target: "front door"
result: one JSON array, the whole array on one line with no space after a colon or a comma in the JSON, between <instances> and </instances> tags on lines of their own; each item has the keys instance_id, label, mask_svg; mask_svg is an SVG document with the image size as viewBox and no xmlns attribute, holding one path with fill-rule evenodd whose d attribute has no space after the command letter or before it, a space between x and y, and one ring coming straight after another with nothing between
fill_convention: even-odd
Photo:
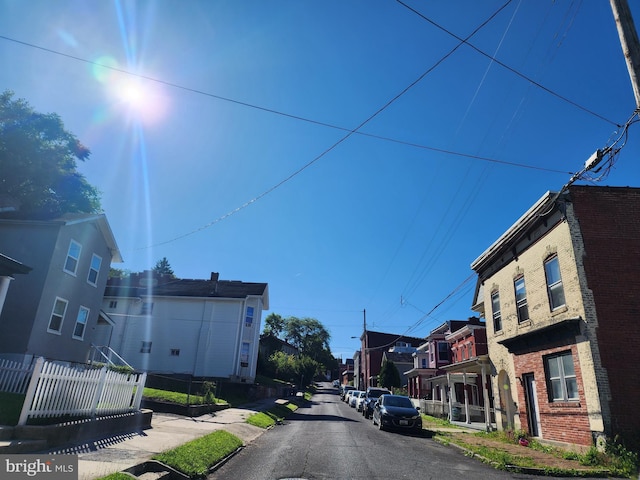
<instances>
[{"instance_id":1,"label":"front door","mask_svg":"<svg viewBox=\"0 0 640 480\"><path fill-rule=\"evenodd\" d=\"M529 434L533 437L540 437L540 420L537 400L535 379L533 373L523 375L526 403Z\"/></svg>"}]
</instances>

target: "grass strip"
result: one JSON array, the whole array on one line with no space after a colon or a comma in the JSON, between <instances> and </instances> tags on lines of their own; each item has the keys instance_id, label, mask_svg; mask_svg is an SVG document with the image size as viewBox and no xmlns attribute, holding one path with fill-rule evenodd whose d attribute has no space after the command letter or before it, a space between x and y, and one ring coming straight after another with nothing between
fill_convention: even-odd
<instances>
[{"instance_id":1,"label":"grass strip","mask_svg":"<svg viewBox=\"0 0 640 480\"><path fill-rule=\"evenodd\" d=\"M237 449L242 446L242 442L239 438L232 434L223 430L218 430L205 436L186 443L174 449L163 452L154 456L153 459L161 462L193 478L199 478L205 476L210 468Z\"/></svg>"},{"instance_id":2,"label":"grass strip","mask_svg":"<svg viewBox=\"0 0 640 480\"><path fill-rule=\"evenodd\" d=\"M103 477L101 477L95 480L131 480L131 476L124 473L118 472L116 472Z\"/></svg>"},{"instance_id":3,"label":"grass strip","mask_svg":"<svg viewBox=\"0 0 640 480\"><path fill-rule=\"evenodd\" d=\"M298 408L295 404L291 403L285 404L287 405L276 404L264 412L258 412L247 418L246 422L252 425L265 429L270 427L281 421Z\"/></svg>"}]
</instances>

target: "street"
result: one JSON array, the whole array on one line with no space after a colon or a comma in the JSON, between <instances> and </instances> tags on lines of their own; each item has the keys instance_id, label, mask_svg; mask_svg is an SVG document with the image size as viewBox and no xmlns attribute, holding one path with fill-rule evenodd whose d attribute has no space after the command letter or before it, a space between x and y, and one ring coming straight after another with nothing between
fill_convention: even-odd
<instances>
[{"instance_id":1,"label":"street","mask_svg":"<svg viewBox=\"0 0 640 480\"><path fill-rule=\"evenodd\" d=\"M538 478L530 475L520 475L496 470L474 459L469 458L453 447L444 446L425 435L419 436L402 433L380 431L360 414L341 401L336 390L326 383L313 398L308 406L300 408L284 422L263 434L215 472L208 476L208 480L222 480L331 479L346 478L353 479L382 480L407 478L436 479L440 480L465 478L491 479Z\"/></svg>"}]
</instances>

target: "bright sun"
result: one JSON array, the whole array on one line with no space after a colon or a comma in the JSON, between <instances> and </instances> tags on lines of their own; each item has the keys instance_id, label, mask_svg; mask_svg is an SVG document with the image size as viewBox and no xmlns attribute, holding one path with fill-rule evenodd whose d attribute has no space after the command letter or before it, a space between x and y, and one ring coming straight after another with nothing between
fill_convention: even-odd
<instances>
[{"instance_id":1,"label":"bright sun","mask_svg":"<svg viewBox=\"0 0 640 480\"><path fill-rule=\"evenodd\" d=\"M169 107L169 99L162 85L151 80L147 80L116 71L118 66L117 61L111 57L106 56L98 59L93 67L93 74L96 79L105 86L106 91L116 115L126 114L133 120L139 121L145 124L155 124L165 118Z\"/></svg>"}]
</instances>

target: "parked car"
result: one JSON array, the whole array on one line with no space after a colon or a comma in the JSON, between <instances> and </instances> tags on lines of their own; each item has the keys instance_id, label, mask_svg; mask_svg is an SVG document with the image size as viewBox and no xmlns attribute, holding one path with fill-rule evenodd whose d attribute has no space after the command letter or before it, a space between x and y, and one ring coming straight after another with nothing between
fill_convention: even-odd
<instances>
[{"instance_id":1,"label":"parked car","mask_svg":"<svg viewBox=\"0 0 640 480\"><path fill-rule=\"evenodd\" d=\"M365 391L361 391L356 395L355 396L355 408L358 412L362 411L363 404L366 397L366 393Z\"/></svg>"},{"instance_id":2,"label":"parked car","mask_svg":"<svg viewBox=\"0 0 640 480\"><path fill-rule=\"evenodd\" d=\"M334 380L332 384L334 388L339 388L340 386L340 384L339 380Z\"/></svg>"},{"instance_id":3,"label":"parked car","mask_svg":"<svg viewBox=\"0 0 640 480\"><path fill-rule=\"evenodd\" d=\"M422 431L422 419L419 411L419 407L415 407L409 398L405 396L384 394L379 397L375 404L372 416L373 425L378 425L380 430L390 429Z\"/></svg>"},{"instance_id":4,"label":"parked car","mask_svg":"<svg viewBox=\"0 0 640 480\"><path fill-rule=\"evenodd\" d=\"M356 388L350 385L342 385L340 388L340 398L341 400L345 400L345 397L348 392L348 391L353 390Z\"/></svg>"},{"instance_id":5,"label":"parked car","mask_svg":"<svg viewBox=\"0 0 640 480\"><path fill-rule=\"evenodd\" d=\"M368 419L372 414L375 403L380 396L384 394L392 394L389 390L385 388L373 387L368 387L365 394L365 398L363 402L362 409L362 413L364 417Z\"/></svg>"},{"instance_id":6,"label":"parked car","mask_svg":"<svg viewBox=\"0 0 640 480\"><path fill-rule=\"evenodd\" d=\"M347 404L351 407L355 407L355 404L356 398L361 392L357 390L353 390L349 392L349 394Z\"/></svg>"}]
</instances>

